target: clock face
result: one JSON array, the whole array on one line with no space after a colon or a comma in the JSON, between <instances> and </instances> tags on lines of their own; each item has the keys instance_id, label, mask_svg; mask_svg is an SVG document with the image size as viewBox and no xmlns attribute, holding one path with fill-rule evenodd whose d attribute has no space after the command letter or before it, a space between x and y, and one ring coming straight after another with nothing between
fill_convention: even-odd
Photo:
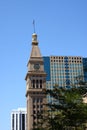
<instances>
[{"instance_id":1,"label":"clock face","mask_svg":"<svg viewBox=\"0 0 87 130\"><path fill-rule=\"evenodd\" d=\"M39 63L35 63L37 64L34 64L34 69L37 69L37 71L40 67Z\"/></svg>"}]
</instances>

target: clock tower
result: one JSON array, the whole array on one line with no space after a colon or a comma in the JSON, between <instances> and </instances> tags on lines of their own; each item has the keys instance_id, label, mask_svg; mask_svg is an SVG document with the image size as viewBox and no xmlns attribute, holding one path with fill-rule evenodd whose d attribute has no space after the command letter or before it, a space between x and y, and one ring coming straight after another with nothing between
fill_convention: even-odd
<instances>
[{"instance_id":1,"label":"clock tower","mask_svg":"<svg viewBox=\"0 0 87 130\"><path fill-rule=\"evenodd\" d=\"M46 103L46 96L43 91L46 87L46 74L44 70L44 66L43 59L42 57L38 46L37 35L35 32L32 36L32 48L30 58L27 65L28 69L28 71L25 78L26 82L26 91L27 107L27 130L32 130L33 128L37 128L38 122L39 118L38 120L38 115L41 113L43 113L43 111L45 108L43 104Z\"/></svg>"}]
</instances>

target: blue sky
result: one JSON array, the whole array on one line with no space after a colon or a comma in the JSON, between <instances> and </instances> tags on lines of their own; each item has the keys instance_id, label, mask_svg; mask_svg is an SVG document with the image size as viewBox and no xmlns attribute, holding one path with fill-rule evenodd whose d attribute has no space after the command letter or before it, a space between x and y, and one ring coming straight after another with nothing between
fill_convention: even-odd
<instances>
[{"instance_id":1,"label":"blue sky","mask_svg":"<svg viewBox=\"0 0 87 130\"><path fill-rule=\"evenodd\" d=\"M87 0L1 0L0 3L0 101L1 105L0 110L0 130L10 130L10 114L13 108L14 109L15 109L19 107L25 107L26 105L26 99L25 95L26 91L26 87L25 76L27 72L27 63L30 55L31 49L31 42L33 30L33 26L32 22L34 18L35 24L36 32L38 35L39 46L42 54L43 56L58 55L62 56L60 55L67 56L65 55L74 56L80 56L87 57Z\"/></svg>"}]
</instances>

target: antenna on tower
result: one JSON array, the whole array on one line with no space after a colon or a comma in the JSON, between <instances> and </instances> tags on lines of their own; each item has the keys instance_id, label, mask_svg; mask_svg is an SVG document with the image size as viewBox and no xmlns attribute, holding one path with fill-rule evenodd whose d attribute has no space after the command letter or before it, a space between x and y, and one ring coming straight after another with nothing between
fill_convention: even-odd
<instances>
[{"instance_id":1,"label":"antenna on tower","mask_svg":"<svg viewBox=\"0 0 87 130\"><path fill-rule=\"evenodd\" d=\"M35 20L33 20L33 24L34 34L35 32Z\"/></svg>"}]
</instances>

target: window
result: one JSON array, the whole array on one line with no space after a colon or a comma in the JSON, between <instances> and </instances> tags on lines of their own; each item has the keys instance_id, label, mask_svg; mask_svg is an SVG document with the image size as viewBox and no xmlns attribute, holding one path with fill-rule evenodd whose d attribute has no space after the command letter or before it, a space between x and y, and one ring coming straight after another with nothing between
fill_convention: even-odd
<instances>
[{"instance_id":1,"label":"window","mask_svg":"<svg viewBox=\"0 0 87 130\"><path fill-rule=\"evenodd\" d=\"M37 98L37 103L39 103L39 98Z\"/></svg>"},{"instance_id":2,"label":"window","mask_svg":"<svg viewBox=\"0 0 87 130\"><path fill-rule=\"evenodd\" d=\"M37 112L34 110L33 113L34 114Z\"/></svg>"},{"instance_id":3,"label":"window","mask_svg":"<svg viewBox=\"0 0 87 130\"><path fill-rule=\"evenodd\" d=\"M37 110L37 114L39 114L39 112L41 111Z\"/></svg>"},{"instance_id":4,"label":"window","mask_svg":"<svg viewBox=\"0 0 87 130\"><path fill-rule=\"evenodd\" d=\"M42 88L42 80L40 80L40 88Z\"/></svg>"},{"instance_id":5,"label":"window","mask_svg":"<svg viewBox=\"0 0 87 130\"><path fill-rule=\"evenodd\" d=\"M42 108L43 108L43 105L39 106Z\"/></svg>"},{"instance_id":6,"label":"window","mask_svg":"<svg viewBox=\"0 0 87 130\"><path fill-rule=\"evenodd\" d=\"M35 88L35 80L33 80L33 88Z\"/></svg>"},{"instance_id":7,"label":"window","mask_svg":"<svg viewBox=\"0 0 87 130\"><path fill-rule=\"evenodd\" d=\"M70 78L68 77L70 76L66 75L66 79Z\"/></svg>"},{"instance_id":8,"label":"window","mask_svg":"<svg viewBox=\"0 0 87 130\"><path fill-rule=\"evenodd\" d=\"M33 105L33 109L34 108L37 106Z\"/></svg>"},{"instance_id":9,"label":"window","mask_svg":"<svg viewBox=\"0 0 87 130\"><path fill-rule=\"evenodd\" d=\"M36 80L36 88L38 88L38 80Z\"/></svg>"},{"instance_id":10,"label":"window","mask_svg":"<svg viewBox=\"0 0 87 130\"><path fill-rule=\"evenodd\" d=\"M33 116L34 120L36 119L36 116Z\"/></svg>"},{"instance_id":11,"label":"window","mask_svg":"<svg viewBox=\"0 0 87 130\"><path fill-rule=\"evenodd\" d=\"M22 114L22 130L25 130L25 116L26 115Z\"/></svg>"},{"instance_id":12,"label":"window","mask_svg":"<svg viewBox=\"0 0 87 130\"><path fill-rule=\"evenodd\" d=\"M39 108L39 105L37 105L37 108Z\"/></svg>"}]
</instances>

